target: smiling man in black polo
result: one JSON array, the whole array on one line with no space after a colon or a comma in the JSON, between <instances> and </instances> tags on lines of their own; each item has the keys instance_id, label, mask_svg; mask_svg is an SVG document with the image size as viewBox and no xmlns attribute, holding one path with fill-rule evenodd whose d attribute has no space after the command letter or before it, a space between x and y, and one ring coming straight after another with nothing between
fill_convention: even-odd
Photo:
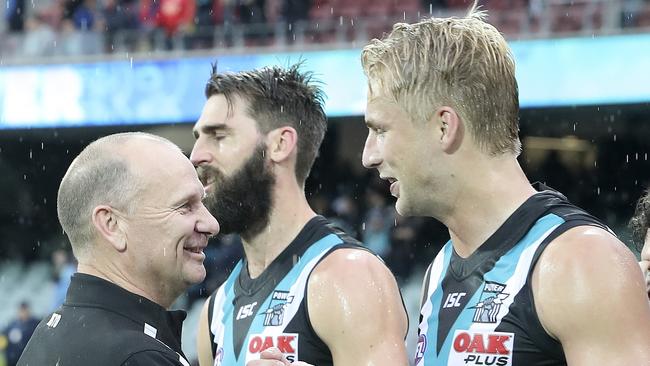
<instances>
[{"instance_id":1,"label":"smiling man in black polo","mask_svg":"<svg viewBox=\"0 0 650 366\"><path fill-rule=\"evenodd\" d=\"M185 316L184 311L167 311L176 298L191 285L202 281L205 277L203 248L207 245L208 237L217 233L220 226L203 205L204 189L193 166L176 145L162 138L142 133L125 133L105 137L92 143L73 161L60 185L57 203L59 220L71 243L73 251L79 263L78 272L73 276L64 305L42 321L27 346L18 364L22 366L58 365L62 366L163 365L189 365L181 349L181 326Z\"/></svg>"}]
</instances>

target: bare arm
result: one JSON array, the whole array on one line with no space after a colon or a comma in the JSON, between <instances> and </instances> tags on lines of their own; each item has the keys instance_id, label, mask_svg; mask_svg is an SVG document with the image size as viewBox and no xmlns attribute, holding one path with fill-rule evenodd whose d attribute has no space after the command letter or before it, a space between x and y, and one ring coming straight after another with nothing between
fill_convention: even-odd
<instances>
[{"instance_id":1,"label":"bare arm","mask_svg":"<svg viewBox=\"0 0 650 366\"><path fill-rule=\"evenodd\" d=\"M645 294L645 285L634 256L620 241L602 229L590 227L576 227L559 236L543 253L533 275L533 291L536 307L541 321L547 332L561 342L569 365L573 366L592 365L625 366L630 365L650 365L650 305Z\"/></svg>"},{"instance_id":2,"label":"bare arm","mask_svg":"<svg viewBox=\"0 0 650 366\"><path fill-rule=\"evenodd\" d=\"M208 309L209 307L209 297L205 302L205 303L201 311L197 333L197 343L199 366L212 366L214 362L214 355L212 354L212 350L209 329Z\"/></svg>"},{"instance_id":3,"label":"bare arm","mask_svg":"<svg viewBox=\"0 0 650 366\"><path fill-rule=\"evenodd\" d=\"M378 258L366 251L351 249L341 249L332 253L319 264L311 275L308 285L308 300L309 318L318 336L329 346L335 366L378 366L382 365L391 366L408 365L404 339L408 327L406 314L396 282L391 272Z\"/></svg>"}]
</instances>

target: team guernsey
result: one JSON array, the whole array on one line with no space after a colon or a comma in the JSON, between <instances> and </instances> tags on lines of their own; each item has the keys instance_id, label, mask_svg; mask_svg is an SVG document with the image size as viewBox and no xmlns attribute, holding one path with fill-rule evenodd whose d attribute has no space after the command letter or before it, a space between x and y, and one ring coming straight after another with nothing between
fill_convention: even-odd
<instances>
[{"instance_id":1,"label":"team guernsey","mask_svg":"<svg viewBox=\"0 0 650 366\"><path fill-rule=\"evenodd\" d=\"M450 240L440 251L428 269L424 287L420 318L418 343L415 358L415 366L432 366L455 365L536 366L567 365L561 344L546 333L541 324L535 309L531 287L531 278L534 267L541 254L550 242L572 227L588 225L609 229L596 219L568 202L564 196L541 185L538 190L543 189L532 196L513 213L495 233L468 258L462 258L456 254Z\"/></svg>"},{"instance_id":2,"label":"team guernsey","mask_svg":"<svg viewBox=\"0 0 650 366\"><path fill-rule=\"evenodd\" d=\"M251 279L247 269L247 263L245 259L239 262L224 284L211 296L208 314L214 359L214 366L244 366L248 361L259 358L262 351L272 346L277 347L291 361L299 360L320 366L332 365L332 357L328 347L316 334L309 321L306 298L307 282L312 271L319 262L336 249L345 248L356 248L363 249L358 242L331 226L325 218L317 216L309 221L294 240L269 266L258 278Z\"/></svg>"}]
</instances>

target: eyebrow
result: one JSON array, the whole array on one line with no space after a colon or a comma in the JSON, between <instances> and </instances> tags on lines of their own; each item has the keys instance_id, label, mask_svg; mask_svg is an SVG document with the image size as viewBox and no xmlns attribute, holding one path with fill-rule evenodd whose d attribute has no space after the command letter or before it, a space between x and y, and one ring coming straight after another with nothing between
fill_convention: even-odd
<instances>
[{"instance_id":1,"label":"eyebrow","mask_svg":"<svg viewBox=\"0 0 650 366\"><path fill-rule=\"evenodd\" d=\"M371 119L365 119L364 121L366 126L370 128L374 128L378 127L378 123L375 120Z\"/></svg>"},{"instance_id":2,"label":"eyebrow","mask_svg":"<svg viewBox=\"0 0 650 366\"><path fill-rule=\"evenodd\" d=\"M219 131L223 131L228 132L232 130L232 128L224 123L215 123L217 124L204 125L199 128L201 129L194 129L193 132L195 139L199 137L199 131L204 134L212 134Z\"/></svg>"},{"instance_id":3,"label":"eyebrow","mask_svg":"<svg viewBox=\"0 0 650 366\"><path fill-rule=\"evenodd\" d=\"M172 207L179 207L186 203L191 201L196 197L201 197L198 199L202 202L206 195L207 195L202 186L200 191L199 192L198 187L196 190L184 192L183 194L176 197L173 201L174 202Z\"/></svg>"}]
</instances>

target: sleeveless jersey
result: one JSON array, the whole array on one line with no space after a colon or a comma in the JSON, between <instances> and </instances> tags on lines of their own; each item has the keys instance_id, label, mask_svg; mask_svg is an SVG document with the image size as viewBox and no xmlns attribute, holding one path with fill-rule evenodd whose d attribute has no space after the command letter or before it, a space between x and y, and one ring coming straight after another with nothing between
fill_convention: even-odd
<instances>
[{"instance_id":1,"label":"sleeveless jersey","mask_svg":"<svg viewBox=\"0 0 650 366\"><path fill-rule=\"evenodd\" d=\"M531 286L531 278L534 267L541 254L550 242L570 228L587 225L600 227L610 231L606 226L584 211L570 204L563 195L542 186L545 190L535 194L517 209L489 239L467 258L456 255L450 240L440 251L427 271L420 315L419 334L415 360L416 366L434 366L453 365L538 366L567 365L561 344L546 333L536 313Z\"/></svg>"},{"instance_id":2,"label":"sleeveless jersey","mask_svg":"<svg viewBox=\"0 0 650 366\"><path fill-rule=\"evenodd\" d=\"M309 221L294 240L269 266L258 278L251 279L247 269L247 263L245 259L239 262L224 284L211 296L208 314L215 366L244 366L248 361L259 358L261 351L273 346L278 348L291 361L299 360L320 366L332 365L332 357L328 347L316 334L310 323L307 307L307 282L314 267L332 251L342 248L355 248L366 250L359 242L336 229L324 217L318 216Z\"/></svg>"}]
</instances>

